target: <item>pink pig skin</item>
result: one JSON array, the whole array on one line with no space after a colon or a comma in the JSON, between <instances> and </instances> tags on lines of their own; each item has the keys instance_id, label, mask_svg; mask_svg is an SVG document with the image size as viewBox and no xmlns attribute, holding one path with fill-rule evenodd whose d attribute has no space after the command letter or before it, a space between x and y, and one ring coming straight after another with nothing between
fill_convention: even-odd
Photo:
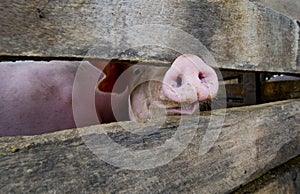
<instances>
[{"instance_id":1,"label":"pink pig skin","mask_svg":"<svg viewBox=\"0 0 300 194\"><path fill-rule=\"evenodd\" d=\"M74 120L72 106L72 90L76 72L79 66L80 62L70 61L52 61L50 62L4 62L0 63L0 76L1 80L0 85L0 136L33 135L57 131L76 127ZM176 59L169 70L165 72L160 72L161 68L150 66L137 65L134 70L139 69L139 71L129 72L124 84L129 86L119 93L111 93L111 89L103 91L101 87L96 87L95 95L95 105L100 122L111 122L115 121L114 113L111 106L111 102L115 103L118 111L123 113L121 120L138 120L147 118L151 116L150 106L155 106L166 109L167 115L176 114L192 114L198 101L203 101L215 97L218 90L218 79L214 70L203 62L200 58L194 55L185 54ZM161 76L162 83L149 81L139 85L134 85L140 79L151 78L152 74ZM113 75L107 75L108 85L113 87L113 83L117 77L114 73L116 66L111 66L114 67L104 73L111 71ZM178 109L181 103L185 103L185 110ZM114 96L114 102L110 99ZM100 64L100 69L104 68ZM89 123L89 125L94 124L98 123ZM112 79L108 76L113 76ZM144 100L147 99L147 104Z\"/></svg>"},{"instance_id":2,"label":"pink pig skin","mask_svg":"<svg viewBox=\"0 0 300 194\"><path fill-rule=\"evenodd\" d=\"M1 90L0 97L0 136L25 135L40 134L75 127L71 106L72 92L72 87L76 71L78 66L71 62L53 61L49 62L7 62L0 64L0 75L1 79L0 86Z\"/></svg>"}]
</instances>

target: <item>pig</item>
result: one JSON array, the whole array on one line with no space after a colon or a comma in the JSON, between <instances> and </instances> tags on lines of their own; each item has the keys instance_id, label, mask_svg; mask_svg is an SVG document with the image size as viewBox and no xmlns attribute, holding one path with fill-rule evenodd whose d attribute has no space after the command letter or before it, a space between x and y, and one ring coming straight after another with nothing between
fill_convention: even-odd
<instances>
[{"instance_id":1,"label":"pig","mask_svg":"<svg viewBox=\"0 0 300 194\"><path fill-rule=\"evenodd\" d=\"M199 57L191 54L183 54L174 61L169 69L157 66L142 65L122 66L116 63L112 62L107 65L93 61L89 62L102 71L99 77L99 81L95 87L95 107L100 124L122 120L130 120L137 121L150 118L154 115L157 117L157 112L162 112L167 115L182 114L193 114L195 111L199 102L214 98L217 94L218 90L218 78L216 72ZM0 86L1 90L0 95L0 136L35 135L73 128L77 127L74 119L72 103L72 91L75 78L80 62L72 61L27 62L2 62L0 65L0 75L1 79ZM86 123L86 125L99 124L97 123Z\"/></svg>"}]
</instances>

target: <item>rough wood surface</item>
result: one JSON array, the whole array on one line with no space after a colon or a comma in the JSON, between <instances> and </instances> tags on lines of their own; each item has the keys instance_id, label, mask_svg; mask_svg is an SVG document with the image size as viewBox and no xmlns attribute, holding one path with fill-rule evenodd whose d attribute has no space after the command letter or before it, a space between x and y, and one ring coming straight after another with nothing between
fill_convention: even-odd
<instances>
[{"instance_id":1,"label":"rough wood surface","mask_svg":"<svg viewBox=\"0 0 300 194\"><path fill-rule=\"evenodd\" d=\"M291 160L290 161L271 170L265 174L261 177L232 193L235 194L243 194L247 193L262 194L275 194L273 193L280 194L282 193L287 194L299 194L300 190L300 156L299 156Z\"/></svg>"},{"instance_id":2,"label":"rough wood surface","mask_svg":"<svg viewBox=\"0 0 300 194\"><path fill-rule=\"evenodd\" d=\"M298 0L261 0L250 0L252 1L259 2L273 9L282 13L283 14L293 18L299 21L300 21L300 11L299 13L300 5L300 1Z\"/></svg>"},{"instance_id":3,"label":"rough wood surface","mask_svg":"<svg viewBox=\"0 0 300 194\"><path fill-rule=\"evenodd\" d=\"M252 72L248 72L243 74L243 86L244 104L247 105L253 105L258 103L257 96L257 92L259 88L257 80L257 74Z\"/></svg>"},{"instance_id":4,"label":"rough wood surface","mask_svg":"<svg viewBox=\"0 0 300 194\"><path fill-rule=\"evenodd\" d=\"M132 149L149 149L164 143L179 129L178 117L168 117L162 128L148 136L133 135L123 130L119 125L133 129L157 129L161 122L160 120L155 120L149 123L141 123L127 122L93 126L80 129L68 130L51 134L29 137L0 138L0 187L2 193L39 193L43 192L58 193L66 192L73 193L197 193L225 193L233 190L241 185L251 181L277 166L300 154L300 99L239 108L227 109L224 123L217 119L210 122L211 130L206 130L210 120L210 114L204 111L202 116L189 116L182 124L184 131L183 135L190 135L189 129L196 126L196 133L189 145L180 155L165 165L150 169L142 170L128 170L113 166L99 159L87 145L85 139L90 136L93 142L101 141L105 131L111 138L122 145ZM201 143L208 137L205 141L213 141L212 136L207 135L216 133L222 124L222 128L217 140L207 153L198 151L204 149ZM112 158L116 158L122 153L118 150L106 150L102 148L100 153L107 154ZM170 150L163 153L151 156L150 160L154 158L167 157ZM212 115L221 118L224 110L212 111ZM131 164L134 166L149 160L149 157L144 160ZM85 135L80 136L84 131Z\"/></svg>"},{"instance_id":5,"label":"rough wood surface","mask_svg":"<svg viewBox=\"0 0 300 194\"><path fill-rule=\"evenodd\" d=\"M264 82L262 85L261 94L261 98L262 102L278 101L281 100L296 98L300 98L300 80L296 80L294 81L286 81L268 82Z\"/></svg>"},{"instance_id":6,"label":"rough wood surface","mask_svg":"<svg viewBox=\"0 0 300 194\"><path fill-rule=\"evenodd\" d=\"M0 34L0 55L2 59L13 56L18 57L94 57L106 59L114 58L146 61L167 62L174 60L179 53L192 53L203 57L210 63L209 51L218 62L209 64L221 68L248 70L299 73L300 69L296 64L299 28L296 21L260 4L246 0L205 0L201 1L187 0L182 1L164 0L142 1L133 0L127 1L107 0L97 1L73 0L63 1L35 0L30 2L23 0L1 0L0 5L0 14L5 17L0 18L1 29ZM198 41L202 43L208 50L203 48Z\"/></svg>"},{"instance_id":7,"label":"rough wood surface","mask_svg":"<svg viewBox=\"0 0 300 194\"><path fill-rule=\"evenodd\" d=\"M251 0L249 1L258 2L264 5L265 6L269 7L280 13L298 21L298 25L300 25L300 1L298 0ZM300 71L300 47L299 49L300 42L299 35L298 38L298 48L297 67L298 71Z\"/></svg>"}]
</instances>

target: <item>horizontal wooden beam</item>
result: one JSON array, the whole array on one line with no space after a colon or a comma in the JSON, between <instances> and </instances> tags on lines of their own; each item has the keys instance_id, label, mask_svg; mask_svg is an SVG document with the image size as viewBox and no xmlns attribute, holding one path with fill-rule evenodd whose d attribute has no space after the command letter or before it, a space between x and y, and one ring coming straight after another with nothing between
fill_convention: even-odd
<instances>
[{"instance_id":1,"label":"horizontal wooden beam","mask_svg":"<svg viewBox=\"0 0 300 194\"><path fill-rule=\"evenodd\" d=\"M261 94L262 92L261 98L262 102L278 101L280 100L296 98L300 98L300 80L297 80L293 81L284 81L268 82L264 82L261 87Z\"/></svg>"},{"instance_id":2,"label":"horizontal wooden beam","mask_svg":"<svg viewBox=\"0 0 300 194\"><path fill-rule=\"evenodd\" d=\"M202 116L167 117L166 123L160 119L141 123L127 122L99 125L78 129L68 130L45 135L24 137L0 137L0 181L1 191L5 193L40 192L102 193L143 193L147 192L156 193L226 193L255 179L275 167L300 154L300 99L297 99L266 104L228 109L225 114L223 109L210 112L203 112ZM140 170L131 170L114 166L109 161L115 159L132 167L150 164L159 166ZM109 137L117 144L136 152L128 158L124 157L124 150L111 147L106 137ZM155 152L147 157L142 157L147 151L167 144L172 146L162 152ZM171 154L174 150L184 148L186 137L192 137L187 147L172 160ZM138 130L141 132L150 131L149 135L141 135L130 133L124 129ZM171 158L168 162L159 167L160 159ZM181 129L181 135L176 138L177 144L171 140ZM193 127L197 131L190 131ZM183 118L180 123L178 118Z\"/></svg>"},{"instance_id":3,"label":"horizontal wooden beam","mask_svg":"<svg viewBox=\"0 0 300 194\"><path fill-rule=\"evenodd\" d=\"M300 180L298 175L300 174L300 154L298 157L294 158L286 163L275 168L269 171L265 174L254 181L242 187L236 191L231 193L234 194L238 194L253 193L257 194L276 193L295 194L299 193L300 183L299 179Z\"/></svg>"},{"instance_id":4,"label":"horizontal wooden beam","mask_svg":"<svg viewBox=\"0 0 300 194\"><path fill-rule=\"evenodd\" d=\"M46 57L53 58L93 58L110 59L114 58L154 62L171 62L181 53L192 53L203 57L210 65L220 68L243 70L300 73L299 66L296 62L298 51L298 38L299 28L296 21L260 4L246 0L234 0L220 1L212 0L194 1L188 0L180 1L164 0L142 1L134 0L128 1L106 0L99 1L95 0L88 1L74 0L62 1L34 0L29 3L24 0L1 0L0 14L5 17L0 18L1 29L0 34L0 56L1 60L28 57L39 59ZM216 63L212 60L212 56L216 59Z\"/></svg>"}]
</instances>

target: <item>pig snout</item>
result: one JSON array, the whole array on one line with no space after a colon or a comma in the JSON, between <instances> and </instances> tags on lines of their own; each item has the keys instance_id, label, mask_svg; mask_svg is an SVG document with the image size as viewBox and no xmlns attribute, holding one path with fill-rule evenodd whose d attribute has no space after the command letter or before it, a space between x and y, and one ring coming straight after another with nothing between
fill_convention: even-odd
<instances>
[{"instance_id":1,"label":"pig snout","mask_svg":"<svg viewBox=\"0 0 300 194\"><path fill-rule=\"evenodd\" d=\"M167 71L165 77L164 75L162 90L164 95L169 99L176 102L189 102L204 101L212 98L216 96L218 89L218 78L215 71L211 67L204 63L204 61L198 57L194 55L188 54L184 54L177 58L173 63L170 69Z\"/></svg>"},{"instance_id":2,"label":"pig snout","mask_svg":"<svg viewBox=\"0 0 300 194\"><path fill-rule=\"evenodd\" d=\"M148 119L165 115L184 114L193 114L197 109L198 102L207 100L215 97L218 91L218 78L216 73L212 68L205 64L203 60L194 55L188 54L184 54L177 58L169 69L162 75L162 79L150 79L137 86L130 95L129 102L129 118L132 120ZM157 67L152 67L144 72L150 72L161 71L161 69ZM148 74L143 74L144 79Z\"/></svg>"}]
</instances>

